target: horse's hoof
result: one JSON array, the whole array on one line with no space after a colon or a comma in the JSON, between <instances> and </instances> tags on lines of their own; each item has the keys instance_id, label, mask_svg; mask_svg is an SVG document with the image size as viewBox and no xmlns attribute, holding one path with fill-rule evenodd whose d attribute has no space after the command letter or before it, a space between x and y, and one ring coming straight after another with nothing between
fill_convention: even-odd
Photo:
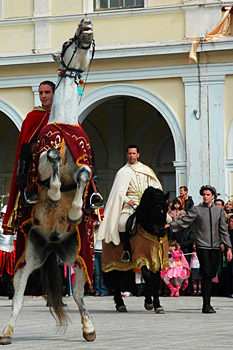
<instances>
[{"instance_id":1,"label":"horse's hoof","mask_svg":"<svg viewBox=\"0 0 233 350\"><path fill-rule=\"evenodd\" d=\"M82 217L81 215L81 218L80 218L76 220L69 219L71 218L67 215L67 221L70 226L74 227L74 230L78 224L79 226L80 221L81 223Z\"/></svg>"},{"instance_id":2,"label":"horse's hoof","mask_svg":"<svg viewBox=\"0 0 233 350\"><path fill-rule=\"evenodd\" d=\"M121 306L116 306L116 310L119 312L127 312L127 309L125 305L119 305Z\"/></svg>"},{"instance_id":3,"label":"horse's hoof","mask_svg":"<svg viewBox=\"0 0 233 350\"><path fill-rule=\"evenodd\" d=\"M94 341L96 338L96 332L95 331L90 333L84 333L83 331L83 336L85 340L91 342L89 341Z\"/></svg>"},{"instance_id":4,"label":"horse's hoof","mask_svg":"<svg viewBox=\"0 0 233 350\"><path fill-rule=\"evenodd\" d=\"M158 306L160 307L155 308L155 313L158 314L165 314L165 312L162 306Z\"/></svg>"},{"instance_id":5,"label":"horse's hoof","mask_svg":"<svg viewBox=\"0 0 233 350\"><path fill-rule=\"evenodd\" d=\"M8 336L1 336L0 339L0 345L8 345L12 343L12 338Z\"/></svg>"},{"instance_id":6,"label":"horse's hoof","mask_svg":"<svg viewBox=\"0 0 233 350\"><path fill-rule=\"evenodd\" d=\"M146 303L145 301L144 306L144 308L149 311L153 310L154 306L153 308L153 303Z\"/></svg>"}]
</instances>

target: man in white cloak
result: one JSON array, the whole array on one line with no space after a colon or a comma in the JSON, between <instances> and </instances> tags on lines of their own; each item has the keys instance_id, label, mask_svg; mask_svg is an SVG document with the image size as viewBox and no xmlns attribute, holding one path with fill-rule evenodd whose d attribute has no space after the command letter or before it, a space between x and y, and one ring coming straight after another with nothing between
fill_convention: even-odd
<instances>
[{"instance_id":1,"label":"man in white cloak","mask_svg":"<svg viewBox=\"0 0 233 350\"><path fill-rule=\"evenodd\" d=\"M122 262L126 262L130 261L130 244L126 232L126 223L129 216L133 213L140 202L143 193L147 187L151 186L162 190L162 187L157 177L151 168L138 161L139 156L140 156L138 147L135 145L129 145L127 148L127 157L128 161L116 174L106 205L104 213L104 218L100 225L98 235L98 239L103 240L107 243L113 242L115 245L119 245L121 241L123 248L123 253L121 259Z\"/></svg>"}]
</instances>

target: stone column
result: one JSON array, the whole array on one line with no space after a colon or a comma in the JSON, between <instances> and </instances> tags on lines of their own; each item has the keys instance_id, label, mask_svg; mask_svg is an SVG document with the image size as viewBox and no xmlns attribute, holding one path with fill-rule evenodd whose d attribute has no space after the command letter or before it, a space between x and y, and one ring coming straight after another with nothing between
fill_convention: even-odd
<instances>
[{"instance_id":1,"label":"stone column","mask_svg":"<svg viewBox=\"0 0 233 350\"><path fill-rule=\"evenodd\" d=\"M38 85L36 86L32 86L32 90L34 94L34 106L40 106L41 104L39 96Z\"/></svg>"},{"instance_id":2,"label":"stone column","mask_svg":"<svg viewBox=\"0 0 233 350\"><path fill-rule=\"evenodd\" d=\"M176 174L176 193L177 197L179 194L179 190L180 186L186 185L187 181L187 177L186 162L182 161L174 161L173 164L175 168Z\"/></svg>"},{"instance_id":3,"label":"stone column","mask_svg":"<svg viewBox=\"0 0 233 350\"><path fill-rule=\"evenodd\" d=\"M186 129L187 172L187 185L189 189L189 193L194 197L195 203L199 203L201 199L199 195L199 190L202 185L209 184L213 185L221 193L225 193L225 164L224 127L224 84L225 76L219 77L203 72L199 80L197 76L183 78L185 86Z\"/></svg>"}]
</instances>

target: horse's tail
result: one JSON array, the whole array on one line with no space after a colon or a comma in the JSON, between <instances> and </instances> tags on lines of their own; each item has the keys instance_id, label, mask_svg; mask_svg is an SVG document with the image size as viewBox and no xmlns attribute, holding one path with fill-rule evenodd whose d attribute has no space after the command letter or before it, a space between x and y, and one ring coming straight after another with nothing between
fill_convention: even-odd
<instances>
[{"instance_id":1,"label":"horse's tail","mask_svg":"<svg viewBox=\"0 0 233 350\"><path fill-rule=\"evenodd\" d=\"M59 326L67 326L68 317L67 316L63 306L62 295L62 277L59 268L56 253L51 253L48 257L43 266L44 286L44 291L47 296L47 305L49 306L51 314L55 319Z\"/></svg>"}]
</instances>

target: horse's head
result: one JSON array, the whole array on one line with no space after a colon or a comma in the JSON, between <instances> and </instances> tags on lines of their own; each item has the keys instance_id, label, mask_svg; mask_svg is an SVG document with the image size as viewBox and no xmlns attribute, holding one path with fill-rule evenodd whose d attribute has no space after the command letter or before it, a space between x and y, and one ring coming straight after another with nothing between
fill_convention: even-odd
<instances>
[{"instance_id":1,"label":"horse's head","mask_svg":"<svg viewBox=\"0 0 233 350\"><path fill-rule=\"evenodd\" d=\"M157 234L158 229L160 230L165 227L168 208L168 204L167 201L169 194L164 194L164 192L159 189L154 189L156 188L150 186L145 190L143 194L139 205L136 211L137 220L146 231L152 234Z\"/></svg>"},{"instance_id":2,"label":"horse's head","mask_svg":"<svg viewBox=\"0 0 233 350\"><path fill-rule=\"evenodd\" d=\"M81 47L82 48L86 49L90 48L91 44L93 40L93 26L92 22L88 19L82 19L77 29L73 39L77 45Z\"/></svg>"},{"instance_id":3,"label":"horse's head","mask_svg":"<svg viewBox=\"0 0 233 350\"><path fill-rule=\"evenodd\" d=\"M93 44L92 56L93 58L94 52L93 26L93 23L88 19L82 19L78 26L78 27L73 38L70 39L63 44L62 50L60 54L53 54L54 61L58 61L60 59L62 66L67 69L75 69L82 72L86 69L86 62L83 68L83 58L76 56L78 49L81 49L85 55Z\"/></svg>"}]
</instances>

